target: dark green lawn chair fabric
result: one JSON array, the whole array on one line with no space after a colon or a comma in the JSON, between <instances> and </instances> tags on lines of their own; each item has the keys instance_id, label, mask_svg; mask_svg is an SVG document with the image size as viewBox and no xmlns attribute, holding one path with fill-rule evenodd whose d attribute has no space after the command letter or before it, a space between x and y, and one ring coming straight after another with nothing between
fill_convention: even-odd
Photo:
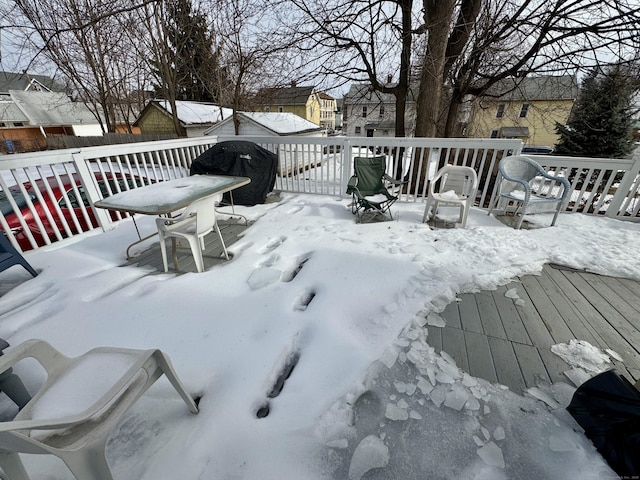
<instances>
[{"instance_id":1,"label":"dark green lawn chair fabric","mask_svg":"<svg viewBox=\"0 0 640 480\"><path fill-rule=\"evenodd\" d=\"M349 180L346 193L352 195L352 213L357 216L357 221L360 222L364 213L379 214L389 219L393 218L389 207L399 198L388 191L388 184L398 186L404 184L386 174L386 156L377 156L375 157L354 157L354 174Z\"/></svg>"}]
</instances>

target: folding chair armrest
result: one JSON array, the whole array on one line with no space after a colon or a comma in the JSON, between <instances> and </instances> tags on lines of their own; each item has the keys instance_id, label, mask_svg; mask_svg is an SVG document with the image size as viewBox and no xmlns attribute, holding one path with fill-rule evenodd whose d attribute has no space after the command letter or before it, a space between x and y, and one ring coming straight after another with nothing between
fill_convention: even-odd
<instances>
[{"instance_id":1,"label":"folding chair armrest","mask_svg":"<svg viewBox=\"0 0 640 480\"><path fill-rule=\"evenodd\" d=\"M397 186L407 184L408 182L408 180L404 181L398 180L392 177L387 174L384 174L382 178L386 181L393 184Z\"/></svg>"}]
</instances>

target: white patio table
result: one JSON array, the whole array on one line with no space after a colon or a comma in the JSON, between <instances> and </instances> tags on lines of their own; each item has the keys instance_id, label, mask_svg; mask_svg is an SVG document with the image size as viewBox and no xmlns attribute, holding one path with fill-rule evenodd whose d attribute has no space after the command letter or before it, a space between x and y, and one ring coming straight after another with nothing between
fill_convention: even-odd
<instances>
[{"instance_id":1,"label":"white patio table","mask_svg":"<svg viewBox=\"0 0 640 480\"><path fill-rule=\"evenodd\" d=\"M154 236L157 232L143 238L141 236L135 220L134 214L155 215L166 215L170 217L172 213L184 208L198 199L221 193L230 192L235 189L250 183L251 179L247 177L239 177L215 175L195 175L182 178L159 182L112 195L95 203L95 207L131 213L139 239L128 246L126 253L127 261L131 258L129 254L130 249L135 245Z\"/></svg>"}]
</instances>

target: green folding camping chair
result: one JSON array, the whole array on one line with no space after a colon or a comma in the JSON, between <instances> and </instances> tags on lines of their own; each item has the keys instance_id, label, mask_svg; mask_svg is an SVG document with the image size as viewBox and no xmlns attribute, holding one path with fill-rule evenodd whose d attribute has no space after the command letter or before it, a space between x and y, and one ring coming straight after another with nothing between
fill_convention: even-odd
<instances>
[{"instance_id":1,"label":"green folding camping chair","mask_svg":"<svg viewBox=\"0 0 640 480\"><path fill-rule=\"evenodd\" d=\"M352 212L360 223L365 213L382 216L389 220L393 219L390 209L391 205L399 198L391 193L387 185L399 186L405 183L397 180L386 174L386 156L377 156L375 157L354 157L354 174L350 179L347 186L347 194L352 194Z\"/></svg>"}]
</instances>

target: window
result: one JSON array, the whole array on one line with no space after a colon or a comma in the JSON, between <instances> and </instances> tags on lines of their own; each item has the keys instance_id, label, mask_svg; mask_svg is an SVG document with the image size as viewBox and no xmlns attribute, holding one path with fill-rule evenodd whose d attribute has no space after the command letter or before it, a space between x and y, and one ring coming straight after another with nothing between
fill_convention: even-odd
<instances>
[{"instance_id":1,"label":"window","mask_svg":"<svg viewBox=\"0 0 640 480\"><path fill-rule=\"evenodd\" d=\"M284 111L284 107L283 106L279 106L278 108L278 112L281 113L285 112Z\"/></svg>"},{"instance_id":2,"label":"window","mask_svg":"<svg viewBox=\"0 0 640 480\"><path fill-rule=\"evenodd\" d=\"M355 128L355 134L357 135L361 134L361 128L362 127L358 126L356 127Z\"/></svg>"},{"instance_id":3,"label":"window","mask_svg":"<svg viewBox=\"0 0 640 480\"><path fill-rule=\"evenodd\" d=\"M363 118L367 117L367 108L368 107L364 106L362 108L362 116Z\"/></svg>"},{"instance_id":4,"label":"window","mask_svg":"<svg viewBox=\"0 0 640 480\"><path fill-rule=\"evenodd\" d=\"M505 104L498 104L496 114L496 118L503 118L506 106Z\"/></svg>"},{"instance_id":5,"label":"window","mask_svg":"<svg viewBox=\"0 0 640 480\"><path fill-rule=\"evenodd\" d=\"M530 105L531 104L525 103L523 103L521 107L520 113L519 116L521 118L526 118L527 116Z\"/></svg>"},{"instance_id":6,"label":"window","mask_svg":"<svg viewBox=\"0 0 640 480\"><path fill-rule=\"evenodd\" d=\"M264 108L264 112L270 112L270 108L269 106L265 106Z\"/></svg>"},{"instance_id":7,"label":"window","mask_svg":"<svg viewBox=\"0 0 640 480\"><path fill-rule=\"evenodd\" d=\"M381 105L379 111L379 116L382 117L384 116L385 110L384 105Z\"/></svg>"},{"instance_id":8,"label":"window","mask_svg":"<svg viewBox=\"0 0 640 480\"><path fill-rule=\"evenodd\" d=\"M13 122L13 126L15 127L19 127L24 126L24 122Z\"/></svg>"},{"instance_id":9,"label":"window","mask_svg":"<svg viewBox=\"0 0 640 480\"><path fill-rule=\"evenodd\" d=\"M498 135L499 131L497 130L492 130L490 134L490 138L498 138Z\"/></svg>"}]
</instances>

